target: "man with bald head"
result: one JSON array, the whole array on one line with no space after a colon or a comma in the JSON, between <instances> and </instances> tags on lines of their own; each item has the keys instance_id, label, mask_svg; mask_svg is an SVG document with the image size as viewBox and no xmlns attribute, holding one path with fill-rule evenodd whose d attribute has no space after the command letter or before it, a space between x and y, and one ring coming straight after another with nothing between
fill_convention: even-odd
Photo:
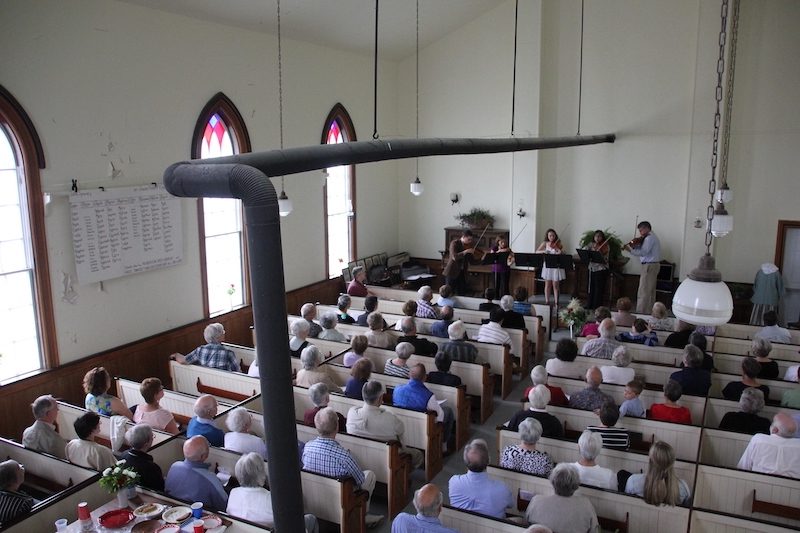
<instances>
[{"instance_id":1,"label":"man with bald head","mask_svg":"<svg viewBox=\"0 0 800 533\"><path fill-rule=\"evenodd\" d=\"M435 484L429 483L417 490L414 494L413 503L417 512L415 516L408 513L401 513L395 517L391 529L391 533L455 533L455 530L443 526L438 517L441 511L443 500L442 492Z\"/></svg>"},{"instance_id":2,"label":"man with bald head","mask_svg":"<svg viewBox=\"0 0 800 533\"><path fill-rule=\"evenodd\" d=\"M598 328L599 337L588 341L584 345L581 351L581 355L603 359L611 359L614 352L621 344L615 340L616 326L615 322L610 318L603 319Z\"/></svg>"},{"instance_id":3,"label":"man with bald head","mask_svg":"<svg viewBox=\"0 0 800 533\"><path fill-rule=\"evenodd\" d=\"M218 409L218 405L216 400L213 396L205 394L199 397L195 402L193 409L195 416L190 420L187 430L187 437L193 437L199 435L204 436L210 445L220 447L224 446L224 431L215 426L213 418L217 415Z\"/></svg>"},{"instance_id":4,"label":"man with bald head","mask_svg":"<svg viewBox=\"0 0 800 533\"><path fill-rule=\"evenodd\" d=\"M205 462L209 455L209 442L202 436L195 436L185 441L183 448L184 460L173 463L168 472L165 485L166 492L171 496L190 502L203 502L205 507L223 511L226 509L228 497L220 480L209 469L211 465Z\"/></svg>"},{"instance_id":5,"label":"man with bald head","mask_svg":"<svg viewBox=\"0 0 800 533\"><path fill-rule=\"evenodd\" d=\"M409 382L394 389L392 400L394 406L410 409L421 412L432 411L437 413L436 422L443 422L443 449L445 449L453 430L454 424L454 413L450 407L440 405L435 396L424 384L427 374L425 367L420 363L411 367L409 374Z\"/></svg>"},{"instance_id":6,"label":"man with bald head","mask_svg":"<svg viewBox=\"0 0 800 533\"><path fill-rule=\"evenodd\" d=\"M511 491L503 481L490 478L486 470L490 462L488 444L482 439L474 439L464 447L463 460L468 470L465 474L452 476L449 481L449 494L450 504L456 508L476 512L501 519L506 517L506 509L516 506Z\"/></svg>"},{"instance_id":7,"label":"man with bald head","mask_svg":"<svg viewBox=\"0 0 800 533\"><path fill-rule=\"evenodd\" d=\"M600 391L599 387L602 382L602 374L600 370L596 365L588 369L586 373L586 378L587 388L576 393L571 396L569 402L570 407L579 409L595 411L608 402L615 404L614 399L607 394Z\"/></svg>"},{"instance_id":8,"label":"man with bald head","mask_svg":"<svg viewBox=\"0 0 800 533\"><path fill-rule=\"evenodd\" d=\"M62 459L66 458L65 449L67 442L58 432L56 425L59 410L57 400L50 395L45 395L37 398L31 406L35 420L33 425L25 429L22 442L25 447L35 450L52 454Z\"/></svg>"},{"instance_id":9,"label":"man with bald head","mask_svg":"<svg viewBox=\"0 0 800 533\"><path fill-rule=\"evenodd\" d=\"M798 429L796 419L784 412L779 412L774 416L769 435L759 434L754 435L750 441L737 466L740 469L763 473L774 474L800 479L800 439L794 438Z\"/></svg>"},{"instance_id":10,"label":"man with bald head","mask_svg":"<svg viewBox=\"0 0 800 533\"><path fill-rule=\"evenodd\" d=\"M438 345L432 342L427 339L417 336L417 330L414 318L410 317L405 317L400 321L402 334L397 340L398 344L404 342L410 342L414 347L414 353L418 355L427 356L433 356L437 353Z\"/></svg>"}]
</instances>

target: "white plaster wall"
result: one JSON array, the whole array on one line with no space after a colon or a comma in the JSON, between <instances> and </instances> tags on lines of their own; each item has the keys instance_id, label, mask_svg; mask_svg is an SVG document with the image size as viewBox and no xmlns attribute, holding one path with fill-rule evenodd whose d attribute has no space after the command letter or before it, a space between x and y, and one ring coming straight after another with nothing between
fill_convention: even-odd
<instances>
[{"instance_id":1,"label":"white plaster wall","mask_svg":"<svg viewBox=\"0 0 800 533\"><path fill-rule=\"evenodd\" d=\"M164 168L174 161L189 157L191 136L198 113L213 94L221 90L236 104L247 123L254 151L279 147L276 41L273 36L239 30L107 0L21 0L4 2L0 19L0 82L17 98L29 114L44 146L48 166L42 173L44 190L59 190L73 177L85 182L100 180L113 187L159 181ZM46 221L58 340L62 363L202 318L196 201L183 200L184 262L179 266L105 282L102 293L98 284L75 287L79 297L75 305L60 301L62 272L75 275L67 198L59 197L52 203ZM372 112L371 60L298 42L284 42L284 97L285 147L319 143L324 119L337 100L350 111L359 138L369 138ZM286 187L295 204L295 211L282 225L288 290L324 278L322 199L322 182L319 172L289 178ZM396 251L393 207L383 207L379 217L371 198L390 198L396 187L394 164L359 167L357 195L364 208L358 222L360 252ZM393 67L381 66L388 74L381 82L381 114L388 123L395 121ZM110 160L124 173L113 182L105 176Z\"/></svg>"}]
</instances>

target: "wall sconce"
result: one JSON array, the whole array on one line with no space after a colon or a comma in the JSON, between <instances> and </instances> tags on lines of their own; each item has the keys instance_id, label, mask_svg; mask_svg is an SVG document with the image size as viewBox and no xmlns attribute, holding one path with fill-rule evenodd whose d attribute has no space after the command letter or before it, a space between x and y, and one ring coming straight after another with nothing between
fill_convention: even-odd
<instances>
[{"instance_id":1,"label":"wall sconce","mask_svg":"<svg viewBox=\"0 0 800 533\"><path fill-rule=\"evenodd\" d=\"M521 200L520 202L516 214L520 219L524 218L527 214L526 211L524 211Z\"/></svg>"},{"instance_id":2,"label":"wall sconce","mask_svg":"<svg viewBox=\"0 0 800 533\"><path fill-rule=\"evenodd\" d=\"M458 193L452 192L454 193L450 193L450 197L451 205L454 205L458 203L459 201L459 197Z\"/></svg>"}]
</instances>

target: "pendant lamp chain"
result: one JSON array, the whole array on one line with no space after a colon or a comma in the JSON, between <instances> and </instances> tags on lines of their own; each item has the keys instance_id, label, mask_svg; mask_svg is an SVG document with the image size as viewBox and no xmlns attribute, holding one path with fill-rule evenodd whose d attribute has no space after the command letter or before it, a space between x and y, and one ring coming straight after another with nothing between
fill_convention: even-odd
<instances>
[{"instance_id":1,"label":"pendant lamp chain","mask_svg":"<svg viewBox=\"0 0 800 533\"><path fill-rule=\"evenodd\" d=\"M374 39L374 49L373 68L374 72L373 81L373 133L372 138L376 141L379 137L377 126L377 105L378 83L378 34L379 12L379 0L375 0L375 16Z\"/></svg>"},{"instance_id":2,"label":"pendant lamp chain","mask_svg":"<svg viewBox=\"0 0 800 533\"><path fill-rule=\"evenodd\" d=\"M581 20L580 41L579 64L579 75L578 96L577 129L576 135L581 135L581 122L582 100L582 86L583 64L584 38L584 22L585 0L581 0Z\"/></svg>"},{"instance_id":3,"label":"pendant lamp chain","mask_svg":"<svg viewBox=\"0 0 800 533\"><path fill-rule=\"evenodd\" d=\"M416 131L415 135L418 140L419 138L419 17L419 0L416 0L416 32L415 51L416 87ZM424 187L419 178L419 159L418 156L415 160L415 179L410 185L410 191L412 195L419 196L423 193Z\"/></svg>"},{"instance_id":4,"label":"pendant lamp chain","mask_svg":"<svg viewBox=\"0 0 800 533\"><path fill-rule=\"evenodd\" d=\"M283 110L282 79L282 49L281 26L281 13L280 0L277 0L277 31L278 71L279 99L279 125L280 147L282 151L284 147ZM285 179L283 175L281 177L281 192L278 199L279 205L279 212L281 216L286 216L292 212L292 204L285 192Z\"/></svg>"},{"instance_id":5,"label":"pendant lamp chain","mask_svg":"<svg viewBox=\"0 0 800 533\"><path fill-rule=\"evenodd\" d=\"M722 136L723 142L719 175L720 186L716 195L717 205L717 216L721 211L725 211L725 205L733 198L727 183L727 175L730 146L730 133L732 118L735 69L737 50L740 4L740 0L733 0L730 28L730 41L728 53L727 78L726 83L725 106L722 129ZM732 229L732 218L730 224L729 230ZM719 236L716 232L714 236Z\"/></svg>"}]
</instances>

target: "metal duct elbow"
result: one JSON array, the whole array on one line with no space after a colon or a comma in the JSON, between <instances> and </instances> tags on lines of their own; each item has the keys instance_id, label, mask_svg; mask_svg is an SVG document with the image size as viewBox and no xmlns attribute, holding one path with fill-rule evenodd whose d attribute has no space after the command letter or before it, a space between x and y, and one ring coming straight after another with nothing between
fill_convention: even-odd
<instances>
[{"instance_id":1,"label":"metal duct elbow","mask_svg":"<svg viewBox=\"0 0 800 533\"><path fill-rule=\"evenodd\" d=\"M179 162L168 167L164 174L164 183L167 191L176 196L181 197L236 198L241 199L246 207L268 205L272 204L277 205L277 194L270 181L264 173L253 167L241 164L209 164L185 162Z\"/></svg>"}]
</instances>

